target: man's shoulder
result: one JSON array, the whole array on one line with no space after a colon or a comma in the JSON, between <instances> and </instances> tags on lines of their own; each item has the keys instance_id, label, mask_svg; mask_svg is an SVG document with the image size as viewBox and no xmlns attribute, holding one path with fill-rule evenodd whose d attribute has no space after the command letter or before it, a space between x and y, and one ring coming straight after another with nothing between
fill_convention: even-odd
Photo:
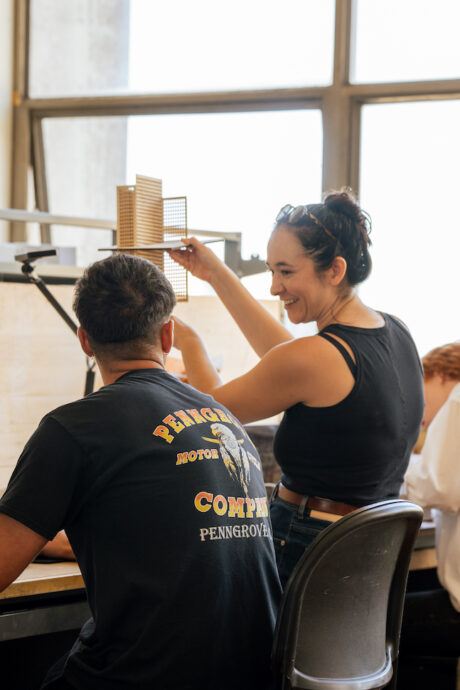
<instances>
[{"instance_id":1,"label":"man's shoulder","mask_svg":"<svg viewBox=\"0 0 460 690\"><path fill-rule=\"evenodd\" d=\"M106 390L110 387L104 387L84 397L68 402L53 409L46 414L41 420L37 431L45 431L50 434L57 433L63 429L68 433L73 436L76 427L80 427L84 425L99 424L111 409L116 409L116 397ZM113 398L113 405L111 402Z\"/></svg>"},{"instance_id":2,"label":"man's shoulder","mask_svg":"<svg viewBox=\"0 0 460 690\"><path fill-rule=\"evenodd\" d=\"M150 419L170 415L176 410L184 410L190 408L204 409L224 406L215 401L210 395L201 392L164 371L147 369L135 371L121 377L114 382L84 397L60 406L51 411L43 418L42 423L50 419L54 420L69 431L81 429L85 426L108 424L111 428L115 426L121 428L127 425L132 426L134 421L140 424L145 415Z\"/></svg>"},{"instance_id":3,"label":"man's shoulder","mask_svg":"<svg viewBox=\"0 0 460 690\"><path fill-rule=\"evenodd\" d=\"M143 392L147 392L155 390L155 386L159 382L158 378L144 374L153 370L146 370L137 371L121 377L112 383L104 386L86 396L77 399L64 404L52 410L46 415L44 419L51 417L57 420L68 418L72 418L76 413L81 414L92 414L98 409L112 404L116 405L119 399L127 399L133 396L141 396ZM140 374L137 377L133 374Z\"/></svg>"},{"instance_id":4,"label":"man's shoulder","mask_svg":"<svg viewBox=\"0 0 460 690\"><path fill-rule=\"evenodd\" d=\"M81 410L85 409L88 405L89 400L92 399L93 403L101 397L102 389L87 396L69 402L59 406L48 412L42 419L42 423L51 420L59 421L65 419L66 417L75 415Z\"/></svg>"}]
</instances>

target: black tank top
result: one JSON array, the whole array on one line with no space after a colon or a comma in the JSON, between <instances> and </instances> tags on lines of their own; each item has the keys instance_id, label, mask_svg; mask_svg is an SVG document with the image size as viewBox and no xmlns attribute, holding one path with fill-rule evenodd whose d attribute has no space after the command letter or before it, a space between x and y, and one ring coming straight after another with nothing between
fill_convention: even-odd
<instances>
[{"instance_id":1,"label":"black tank top","mask_svg":"<svg viewBox=\"0 0 460 690\"><path fill-rule=\"evenodd\" d=\"M359 506L398 496L410 456L418 436L424 408L422 367L412 338L401 322L390 315L382 314L385 320L384 327L371 329L331 324L319 333L341 351L355 379L355 385L347 397L337 404L329 407L312 407L299 403L286 410L275 437L274 454L283 472L282 481L287 488L306 495L323 497ZM337 335L350 346L356 361L356 366L345 348L329 334Z\"/></svg>"}]
</instances>

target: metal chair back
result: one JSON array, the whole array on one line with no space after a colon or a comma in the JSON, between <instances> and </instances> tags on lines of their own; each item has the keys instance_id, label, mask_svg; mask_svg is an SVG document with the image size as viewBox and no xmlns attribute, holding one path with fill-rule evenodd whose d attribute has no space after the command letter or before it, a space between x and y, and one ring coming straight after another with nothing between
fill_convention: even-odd
<instances>
[{"instance_id":1,"label":"metal chair back","mask_svg":"<svg viewBox=\"0 0 460 690\"><path fill-rule=\"evenodd\" d=\"M273 669L282 676L283 688L314 690L367 690L384 687L391 681L397 657L406 583L412 550L423 516L422 508L408 501L388 500L358 509L326 528L305 551L287 583L278 614L272 656Z\"/></svg>"}]
</instances>

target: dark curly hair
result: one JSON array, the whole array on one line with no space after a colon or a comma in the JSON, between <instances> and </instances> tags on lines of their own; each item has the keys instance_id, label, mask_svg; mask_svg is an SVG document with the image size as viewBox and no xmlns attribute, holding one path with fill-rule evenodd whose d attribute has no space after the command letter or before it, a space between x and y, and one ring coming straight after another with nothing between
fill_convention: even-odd
<instances>
[{"instance_id":1,"label":"dark curly hair","mask_svg":"<svg viewBox=\"0 0 460 690\"><path fill-rule=\"evenodd\" d=\"M304 206L305 212L299 216L298 220L290 221L289 216L276 222L275 229L282 225L295 233L308 255L313 261L317 270L321 272L327 270L332 264L335 257L340 256L344 258L347 264L346 279L349 285L353 286L364 281L371 271L372 263L368 248L371 243L369 236L371 229L371 220L368 214L361 209L349 188L344 188L338 191L332 191L325 196L323 203L311 204Z\"/></svg>"},{"instance_id":2,"label":"dark curly hair","mask_svg":"<svg viewBox=\"0 0 460 690\"><path fill-rule=\"evenodd\" d=\"M120 351L121 345L136 346L140 344L153 344L157 341L161 327L169 318L176 303L176 299L172 286L161 271L148 260L125 254L116 254L110 257L90 265L76 284L73 305L74 311L94 350L98 354L103 350L107 353Z\"/></svg>"}]
</instances>

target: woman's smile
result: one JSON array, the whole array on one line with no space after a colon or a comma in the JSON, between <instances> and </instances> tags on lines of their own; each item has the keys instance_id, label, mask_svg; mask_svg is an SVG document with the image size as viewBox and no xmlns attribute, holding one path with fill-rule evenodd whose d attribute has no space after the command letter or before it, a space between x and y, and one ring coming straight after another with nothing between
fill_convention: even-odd
<instances>
[{"instance_id":1,"label":"woman's smile","mask_svg":"<svg viewBox=\"0 0 460 690\"><path fill-rule=\"evenodd\" d=\"M279 297L291 321L295 323L307 322L316 319L317 314L321 313L324 288L321 280L315 270L313 262L306 254L298 239L289 231L279 227L272 235L268 247L268 259L267 263L272 273L272 282L271 293Z\"/></svg>"}]
</instances>

